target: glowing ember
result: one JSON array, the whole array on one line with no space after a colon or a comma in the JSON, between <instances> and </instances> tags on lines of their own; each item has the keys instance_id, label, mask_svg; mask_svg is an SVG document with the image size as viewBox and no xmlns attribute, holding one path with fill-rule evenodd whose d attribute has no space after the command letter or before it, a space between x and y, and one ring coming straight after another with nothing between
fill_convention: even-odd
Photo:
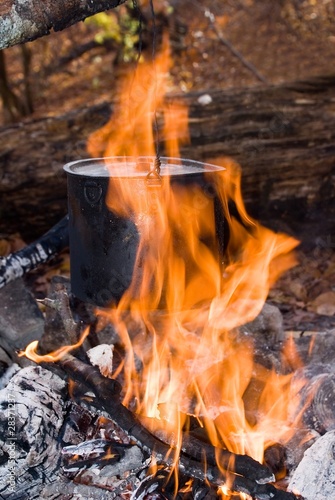
<instances>
[{"instance_id":1,"label":"glowing ember","mask_svg":"<svg viewBox=\"0 0 335 500\"><path fill-rule=\"evenodd\" d=\"M212 162L224 168L212 176L203 172L209 186L214 187L215 196L208 196L201 185L172 183L167 176L162 177L160 185L153 188L142 179L141 189L134 190L133 178L111 172L109 190L106 202L111 212L134 220L141 236L131 285L114 308L97 312L102 322L107 318L114 326L125 348L126 355L121 366L117 367L113 377L122 376L124 383L124 404L132 405L140 415L162 418L158 408L164 403L164 417L179 436L188 414L200 417L214 445L224 445L231 451L249 455L262 462L264 448L287 433L287 411L289 378L254 365L251 342L234 335L234 329L254 319L261 311L271 285L280 274L295 263L290 251L299 243L292 238L269 231L247 215L242 199L240 185L240 169L230 159L217 159ZM89 139L88 148L91 156L155 156L155 139L152 123L157 109L165 116L164 135L167 155L177 157L177 139L187 140L186 108L164 102L170 61L167 45L153 66L142 62L135 73L122 83L123 92L111 121ZM218 247L213 199L219 200L229 228L229 239L223 260ZM257 413L252 424L246 415L246 390L255 379L261 388ZM52 359L37 356L28 346L24 354L37 361L48 361ZM229 214L228 202L235 204L239 216ZM53 360L59 359L63 351L50 354ZM120 168L127 165L127 160L120 159Z\"/></svg>"}]
</instances>

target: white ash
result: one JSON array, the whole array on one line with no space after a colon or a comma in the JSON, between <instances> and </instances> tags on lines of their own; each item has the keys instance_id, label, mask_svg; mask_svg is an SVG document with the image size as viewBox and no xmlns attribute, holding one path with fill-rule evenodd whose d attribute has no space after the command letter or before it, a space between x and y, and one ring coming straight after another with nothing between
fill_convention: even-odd
<instances>
[{"instance_id":1,"label":"white ash","mask_svg":"<svg viewBox=\"0 0 335 500\"><path fill-rule=\"evenodd\" d=\"M329 500L335 498L335 430L328 432L317 440L305 453L303 458L294 473L289 483L288 490L294 492L299 492L305 500Z\"/></svg>"},{"instance_id":2,"label":"white ash","mask_svg":"<svg viewBox=\"0 0 335 500\"><path fill-rule=\"evenodd\" d=\"M128 481L118 481L113 484L113 491L106 490L101 488L90 485L78 484L64 478L62 478L58 481L46 486L42 491L40 498L54 500L66 499L77 500L129 500L130 496L129 491L132 491L140 481L134 476L129 476Z\"/></svg>"},{"instance_id":3,"label":"white ash","mask_svg":"<svg viewBox=\"0 0 335 500\"><path fill-rule=\"evenodd\" d=\"M59 467L60 445L58 439L59 433L64 421L64 393L65 383L61 378L49 371L39 366L31 366L21 370L12 377L8 385L0 391L0 453L2 458L0 468L0 497L11 499L28 499L39 498L39 492L46 477L51 481ZM9 459L14 449L15 455L15 464L14 471L15 487L12 493L9 481L12 464ZM14 416L14 423L9 427L9 414Z\"/></svg>"},{"instance_id":4,"label":"white ash","mask_svg":"<svg viewBox=\"0 0 335 500\"><path fill-rule=\"evenodd\" d=\"M125 478L133 471L139 471L144 467L143 462L143 454L140 448L134 445L124 449L124 456L119 460L112 464L107 464L102 467L101 466L98 458L95 464L90 466L84 471L77 466L75 461L63 469L66 473L79 472L81 481L85 484L85 478L92 475L92 479L87 482L93 486L108 487L114 483L110 479L116 477ZM63 449L63 454L72 455L78 450L79 454L82 453L82 448L87 447L91 444L93 454L95 453L100 454L99 444L96 444L96 439L91 441L83 442L76 446L68 446Z\"/></svg>"},{"instance_id":5,"label":"white ash","mask_svg":"<svg viewBox=\"0 0 335 500\"><path fill-rule=\"evenodd\" d=\"M103 344L95 347L89 350L87 354L93 366L97 366L100 372L103 376L111 378L113 371L113 353L114 345Z\"/></svg>"}]
</instances>

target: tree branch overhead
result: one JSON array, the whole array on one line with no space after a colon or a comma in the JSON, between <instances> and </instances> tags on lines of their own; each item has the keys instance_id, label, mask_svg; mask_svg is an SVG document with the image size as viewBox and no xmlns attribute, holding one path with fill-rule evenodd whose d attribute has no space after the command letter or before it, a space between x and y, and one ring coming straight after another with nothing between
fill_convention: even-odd
<instances>
[{"instance_id":1,"label":"tree branch overhead","mask_svg":"<svg viewBox=\"0 0 335 500\"><path fill-rule=\"evenodd\" d=\"M31 41L42 36L49 34L51 30L60 31L99 12L105 11L116 7L126 1L124 0L16 0L2 0L0 7L0 50L10 46Z\"/></svg>"}]
</instances>

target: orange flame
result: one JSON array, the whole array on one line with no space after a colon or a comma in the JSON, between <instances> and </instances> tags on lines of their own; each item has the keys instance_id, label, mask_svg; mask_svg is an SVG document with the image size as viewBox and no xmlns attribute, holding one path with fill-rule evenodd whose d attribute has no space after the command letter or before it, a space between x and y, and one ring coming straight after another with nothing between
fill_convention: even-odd
<instances>
[{"instance_id":1,"label":"orange flame","mask_svg":"<svg viewBox=\"0 0 335 500\"><path fill-rule=\"evenodd\" d=\"M79 340L75 344L67 345L63 346L48 354L43 355L37 354L38 345L38 341L34 341L29 344L24 351L19 352L18 354L20 357L25 356L30 359L37 363L48 362L56 362L63 358L65 355L81 346L89 333L89 327L86 327L82 333Z\"/></svg>"},{"instance_id":2,"label":"orange flame","mask_svg":"<svg viewBox=\"0 0 335 500\"><path fill-rule=\"evenodd\" d=\"M283 388L288 386L288 377L279 378L276 374L267 374L268 381L263 380L262 407L258 424L251 427L246 418L243 397L251 381L254 368L251 345L237 344L225 333L255 318L261 310L271 285L280 274L296 263L290 252L299 243L294 239L271 231L260 225L247 214L242 198L239 166L224 157L213 161L224 168L215 174L207 173L207 190L197 185L174 185L164 176L160 186L155 189L131 178L111 176L106 203L111 211L125 217L131 217L140 229L141 238L131 285L115 309L98 313L108 317L116 327L127 352L126 359L115 375L123 371L125 379L124 404L137 400L137 411L145 415L159 417L159 403L170 403L171 419L179 430L184 424L179 417L181 412L201 415L215 445L222 443L235 452L247 453L261 460L265 442L272 441L273 428L263 431L267 413L282 423L284 416L275 400L282 402ZM166 46L153 67L141 64L135 78L127 79L117 113L106 127L92 136L89 142L91 156L108 155L155 155L155 139L151 120L158 106L162 110L165 118L164 134L167 154L173 157L179 155L176 138L186 139L186 110L177 106L167 106L163 99L166 91L166 75L170 62ZM229 224L229 242L222 260L217 242L214 197L219 199L225 217ZM230 201L236 205L238 217L231 216L228 205ZM143 361L140 375L135 365L135 359ZM119 125L126 115L128 120L126 130ZM142 96L145 88L145 102L135 100L137 95ZM271 403L270 394L276 394Z\"/></svg>"},{"instance_id":3,"label":"orange flame","mask_svg":"<svg viewBox=\"0 0 335 500\"><path fill-rule=\"evenodd\" d=\"M165 415L170 424L175 424L178 436L189 414L201 417L213 443L239 453L246 453L261 461L264 447L286 432L286 413L289 376L281 376L254 365L251 342L242 341L230 332L257 317L262 308L270 287L280 274L296 263L290 252L298 243L295 239L275 233L260 225L248 215L242 199L239 167L231 160L224 158L214 162L223 168L214 174L205 172L205 183L172 183L167 175L161 176L160 185L152 187L141 178L111 176L106 204L113 213L132 219L139 229L140 241L131 285L114 309L97 311L102 321L106 317L114 325L126 352L122 365L116 368L115 378L122 372L124 383L124 405L136 402L138 414L160 418L159 405L163 402L169 409ZM175 159L178 155L178 143L188 141L186 107L163 101L168 88L167 77L171 61L167 44L154 63L140 63L134 75L127 77L122 84L122 94L111 121L88 139L88 149L91 155L121 157L118 161L127 169L127 157L156 156L154 123L157 110L161 110L165 120L162 134L166 140L166 154ZM223 253L218 240L216 212L218 201L229 228L229 240ZM246 404L253 383L259 388L257 418L248 418ZM236 205L236 216L230 214L229 201ZM24 353L39 361L35 353ZM182 444L179 436L177 450Z\"/></svg>"}]
</instances>

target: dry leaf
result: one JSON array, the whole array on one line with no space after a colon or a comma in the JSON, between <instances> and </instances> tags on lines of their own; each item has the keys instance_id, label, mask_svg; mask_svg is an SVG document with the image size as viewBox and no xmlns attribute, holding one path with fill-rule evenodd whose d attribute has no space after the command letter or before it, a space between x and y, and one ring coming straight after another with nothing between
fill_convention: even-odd
<instances>
[{"instance_id":1,"label":"dry leaf","mask_svg":"<svg viewBox=\"0 0 335 500\"><path fill-rule=\"evenodd\" d=\"M320 315L332 316L335 315L335 292L331 291L323 293L317 297L314 301L309 304L308 310L313 311Z\"/></svg>"},{"instance_id":2,"label":"dry leaf","mask_svg":"<svg viewBox=\"0 0 335 500\"><path fill-rule=\"evenodd\" d=\"M292 281L291 283L290 281L289 288L290 290L295 297L295 298L304 302L307 302L307 295L305 286L301 283L297 281Z\"/></svg>"},{"instance_id":3,"label":"dry leaf","mask_svg":"<svg viewBox=\"0 0 335 500\"><path fill-rule=\"evenodd\" d=\"M4 239L0 239L0 255L1 257L5 257L9 254L11 250L10 248L10 244L8 240Z\"/></svg>"},{"instance_id":4,"label":"dry leaf","mask_svg":"<svg viewBox=\"0 0 335 500\"><path fill-rule=\"evenodd\" d=\"M15 234L11 236L10 236L9 240L11 248L11 252L16 252L20 250L26 246L26 244L23 240L19 234Z\"/></svg>"}]
</instances>

